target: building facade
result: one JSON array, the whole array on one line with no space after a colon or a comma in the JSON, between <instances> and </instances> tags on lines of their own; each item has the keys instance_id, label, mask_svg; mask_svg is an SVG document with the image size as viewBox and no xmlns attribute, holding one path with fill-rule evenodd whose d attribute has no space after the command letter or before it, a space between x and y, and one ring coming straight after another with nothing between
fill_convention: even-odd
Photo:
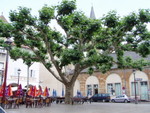
<instances>
[{"instance_id":1,"label":"building facade","mask_svg":"<svg viewBox=\"0 0 150 113\"><path fill-rule=\"evenodd\" d=\"M29 85L30 84L38 86L39 84L39 71L40 63L34 63L30 66L29 71L29 76L28 73L28 66L25 64L24 64L22 59L20 59L16 60L16 61L10 58L10 56L8 56L8 60L7 75L7 79L6 83L8 83L5 85L14 84L18 84L18 81L20 85L21 83L23 88L27 87L27 81L29 81ZM0 48L0 82L1 86L4 80L5 73L6 57L7 52L6 51L4 48ZM20 69L20 73L18 73L18 69Z\"/></svg>"},{"instance_id":2,"label":"building facade","mask_svg":"<svg viewBox=\"0 0 150 113\"><path fill-rule=\"evenodd\" d=\"M4 48L0 47L0 85L2 85L3 81L4 67L5 62L6 60L5 61L6 57L6 50Z\"/></svg>"},{"instance_id":3,"label":"building facade","mask_svg":"<svg viewBox=\"0 0 150 113\"><path fill-rule=\"evenodd\" d=\"M123 69L125 70L118 69L114 69L104 74L99 72L96 72L91 75L84 73L80 74L80 75L77 80L79 84L81 93L85 96L90 95L92 96L93 95L97 93L108 93L112 96L118 96L116 95L126 94L131 97L134 97L135 95L135 87L136 89L136 93L138 98L142 100L149 100L150 98L150 68L146 68L141 71L137 70L134 73L132 69Z\"/></svg>"},{"instance_id":4,"label":"building facade","mask_svg":"<svg viewBox=\"0 0 150 113\"><path fill-rule=\"evenodd\" d=\"M27 88L27 84L29 80L29 85L37 86L38 88L39 82L39 65L40 65L39 63L35 63L30 66L29 71L29 76L28 73L28 66L25 64L24 64L22 59L19 59L15 61L13 59L9 58L8 66L7 79L7 85L12 84L18 83L22 85L23 86L21 87L26 89ZM18 68L19 69L21 70L19 74L18 72Z\"/></svg>"}]
</instances>

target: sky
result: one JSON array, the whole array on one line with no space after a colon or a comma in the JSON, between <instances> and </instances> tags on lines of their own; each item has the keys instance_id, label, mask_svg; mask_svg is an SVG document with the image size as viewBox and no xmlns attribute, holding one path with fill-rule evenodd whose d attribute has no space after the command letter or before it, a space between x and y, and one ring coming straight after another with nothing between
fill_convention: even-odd
<instances>
[{"instance_id":1,"label":"sky","mask_svg":"<svg viewBox=\"0 0 150 113\"><path fill-rule=\"evenodd\" d=\"M130 13L134 11L137 12L139 8L140 9L145 9L150 8L150 0L76 0L77 5L77 9L84 12L86 16L90 17L91 6L95 7L94 8L94 11L97 19L101 17L105 14L112 10L116 10L119 15L122 16L128 15ZM54 5L56 5L62 1L63 0L0 0L0 15L2 15L3 14L5 18L9 21L9 14L10 10L17 10L19 6L22 6L27 7L32 9L32 13L33 15L37 15L39 10L46 4L49 6Z\"/></svg>"}]
</instances>

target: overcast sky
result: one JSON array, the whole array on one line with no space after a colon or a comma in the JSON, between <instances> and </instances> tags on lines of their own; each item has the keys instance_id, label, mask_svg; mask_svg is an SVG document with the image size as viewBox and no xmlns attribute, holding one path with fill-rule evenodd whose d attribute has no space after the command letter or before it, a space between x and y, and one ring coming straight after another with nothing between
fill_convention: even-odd
<instances>
[{"instance_id":1,"label":"overcast sky","mask_svg":"<svg viewBox=\"0 0 150 113\"><path fill-rule=\"evenodd\" d=\"M137 13L138 9L145 9L150 8L150 0L76 0L77 2L77 9L82 11L89 17L92 4L93 5L96 17L97 18L103 17L101 16L106 13L111 10L115 10L119 13L118 14L122 16L125 15L129 14L131 12L136 11ZM8 20L10 10L15 10L20 6L24 6L32 9L32 11L33 15L37 15L38 10L41 9L44 4L50 5L54 5L58 4L58 3L63 0L0 0L0 16L3 12L3 14L6 18Z\"/></svg>"}]
</instances>

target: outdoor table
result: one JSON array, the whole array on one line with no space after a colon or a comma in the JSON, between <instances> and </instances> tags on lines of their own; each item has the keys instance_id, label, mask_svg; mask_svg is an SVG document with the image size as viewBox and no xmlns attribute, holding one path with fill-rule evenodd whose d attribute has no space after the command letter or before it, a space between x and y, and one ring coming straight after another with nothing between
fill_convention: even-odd
<instances>
[{"instance_id":1,"label":"outdoor table","mask_svg":"<svg viewBox=\"0 0 150 113\"><path fill-rule=\"evenodd\" d=\"M76 103L80 103L83 104L84 102L83 98L79 97L73 97L72 100L72 106L76 101Z\"/></svg>"},{"instance_id":2,"label":"outdoor table","mask_svg":"<svg viewBox=\"0 0 150 113\"><path fill-rule=\"evenodd\" d=\"M42 102L39 100L43 99L42 100L44 99L40 97L41 98L31 98L32 103L33 101L33 106L36 107L38 107L40 104L42 107L43 101Z\"/></svg>"},{"instance_id":3,"label":"outdoor table","mask_svg":"<svg viewBox=\"0 0 150 113\"><path fill-rule=\"evenodd\" d=\"M50 97L48 97L44 99L44 105L46 106L50 106L52 101L52 98Z\"/></svg>"},{"instance_id":4,"label":"outdoor table","mask_svg":"<svg viewBox=\"0 0 150 113\"><path fill-rule=\"evenodd\" d=\"M56 100L57 105L59 103L61 103L65 101L65 97L57 97Z\"/></svg>"},{"instance_id":5,"label":"outdoor table","mask_svg":"<svg viewBox=\"0 0 150 113\"><path fill-rule=\"evenodd\" d=\"M34 102L32 98L26 98L25 104L26 102L26 108L29 107L31 107L31 109L34 103L32 102Z\"/></svg>"},{"instance_id":6,"label":"outdoor table","mask_svg":"<svg viewBox=\"0 0 150 113\"><path fill-rule=\"evenodd\" d=\"M13 104L15 104L15 101L18 99L16 98L7 98L8 104L8 108L7 106L8 109L13 108Z\"/></svg>"}]
</instances>

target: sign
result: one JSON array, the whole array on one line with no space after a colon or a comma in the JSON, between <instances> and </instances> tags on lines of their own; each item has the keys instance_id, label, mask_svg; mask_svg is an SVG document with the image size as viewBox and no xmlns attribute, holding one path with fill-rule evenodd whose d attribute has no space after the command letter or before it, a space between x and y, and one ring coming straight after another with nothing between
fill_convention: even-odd
<instances>
[{"instance_id":1,"label":"sign","mask_svg":"<svg viewBox=\"0 0 150 113\"><path fill-rule=\"evenodd\" d=\"M136 81L142 81L142 78L135 78Z\"/></svg>"},{"instance_id":2,"label":"sign","mask_svg":"<svg viewBox=\"0 0 150 113\"><path fill-rule=\"evenodd\" d=\"M148 93L150 94L150 89L148 89Z\"/></svg>"}]
</instances>

